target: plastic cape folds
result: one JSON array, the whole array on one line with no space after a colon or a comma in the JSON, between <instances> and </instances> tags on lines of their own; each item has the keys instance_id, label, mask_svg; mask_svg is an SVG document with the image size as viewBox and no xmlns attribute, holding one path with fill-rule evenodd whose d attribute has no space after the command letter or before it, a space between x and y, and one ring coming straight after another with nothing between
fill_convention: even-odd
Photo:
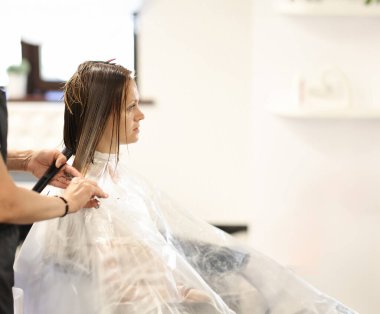
<instances>
[{"instance_id":1,"label":"plastic cape folds","mask_svg":"<svg viewBox=\"0 0 380 314\"><path fill-rule=\"evenodd\" d=\"M227 314L237 313L250 314L315 314L320 313L337 314L355 313L335 300L319 292L290 271L252 249L243 246L227 234L175 207L171 201L158 190L149 186L144 180L129 171L122 161L117 164L114 156L97 153L87 176L96 181L111 196L101 201L100 209L86 209L68 216L34 224L15 262L16 286L24 290L24 314L90 314L127 313L146 314L150 313Z\"/></svg>"}]
</instances>

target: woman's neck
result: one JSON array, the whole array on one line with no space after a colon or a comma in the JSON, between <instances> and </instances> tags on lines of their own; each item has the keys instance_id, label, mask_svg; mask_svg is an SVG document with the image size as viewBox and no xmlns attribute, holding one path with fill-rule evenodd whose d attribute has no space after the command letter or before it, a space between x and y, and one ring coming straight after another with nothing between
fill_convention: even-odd
<instances>
[{"instance_id":1,"label":"woman's neck","mask_svg":"<svg viewBox=\"0 0 380 314\"><path fill-rule=\"evenodd\" d=\"M115 142L117 141L112 141L112 143L109 142L111 141L106 140L103 138L101 138L96 148L96 151L103 153L107 153L116 154L118 151L118 143Z\"/></svg>"}]
</instances>

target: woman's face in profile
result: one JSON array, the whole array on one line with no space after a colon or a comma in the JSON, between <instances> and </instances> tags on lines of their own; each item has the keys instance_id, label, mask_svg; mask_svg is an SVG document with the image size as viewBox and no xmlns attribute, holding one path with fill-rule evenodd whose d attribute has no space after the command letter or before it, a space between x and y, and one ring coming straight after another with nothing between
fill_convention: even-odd
<instances>
[{"instance_id":1,"label":"woman's face in profile","mask_svg":"<svg viewBox=\"0 0 380 314\"><path fill-rule=\"evenodd\" d=\"M140 121L144 119L144 115L140 109L139 104L139 95L135 81L131 80L129 83L127 94L126 104L123 108L121 115L120 124L120 144L127 144L134 143L138 141Z\"/></svg>"}]
</instances>

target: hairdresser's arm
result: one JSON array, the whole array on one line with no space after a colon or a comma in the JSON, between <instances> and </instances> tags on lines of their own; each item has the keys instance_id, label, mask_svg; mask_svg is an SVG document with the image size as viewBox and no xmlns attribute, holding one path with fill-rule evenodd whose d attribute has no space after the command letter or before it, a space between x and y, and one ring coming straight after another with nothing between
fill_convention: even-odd
<instances>
[{"instance_id":1,"label":"hairdresser's arm","mask_svg":"<svg viewBox=\"0 0 380 314\"><path fill-rule=\"evenodd\" d=\"M7 166L9 170L24 171L30 171L35 177L40 178L44 174L51 164L55 162L55 166L58 168L66 163L66 158L59 150L42 150L38 151L26 150L22 151L14 150L9 150L7 157ZM66 188L70 182L72 177L81 177L81 174L74 168L66 164L50 182L51 185L61 188Z\"/></svg>"},{"instance_id":2,"label":"hairdresser's arm","mask_svg":"<svg viewBox=\"0 0 380 314\"><path fill-rule=\"evenodd\" d=\"M65 213L65 204L61 199L54 197L43 196L35 192L22 188L16 186L9 175L1 157L0 160L0 223L27 224L42 220L53 218L61 216ZM95 196L101 198L108 196L97 186L95 182L82 178L76 178L69 185L62 196L68 201L70 213L76 212L83 207L93 207L98 205L96 200L91 199Z\"/></svg>"}]
</instances>

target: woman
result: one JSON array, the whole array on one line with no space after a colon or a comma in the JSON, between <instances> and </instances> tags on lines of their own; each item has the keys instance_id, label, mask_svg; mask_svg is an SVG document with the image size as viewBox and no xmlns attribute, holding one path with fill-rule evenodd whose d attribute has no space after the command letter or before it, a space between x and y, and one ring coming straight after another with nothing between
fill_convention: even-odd
<instances>
[{"instance_id":1,"label":"woman","mask_svg":"<svg viewBox=\"0 0 380 314\"><path fill-rule=\"evenodd\" d=\"M25 290L25 314L64 313L74 314L79 313L188 313L192 314L233 313L270 313L274 314L329 313L354 313L338 302L320 293L289 271L251 249L244 248L223 232L182 212L171 203L169 199L128 170L123 160L119 158L119 145L133 143L138 140L140 121L145 117L138 106L139 98L137 88L130 71L117 64L90 61L80 65L65 87L65 106L64 144L76 154L72 165L110 193L109 198L102 202L98 210L84 210L79 213L41 223L35 224L24 244L15 265L17 286Z\"/></svg>"}]
</instances>

